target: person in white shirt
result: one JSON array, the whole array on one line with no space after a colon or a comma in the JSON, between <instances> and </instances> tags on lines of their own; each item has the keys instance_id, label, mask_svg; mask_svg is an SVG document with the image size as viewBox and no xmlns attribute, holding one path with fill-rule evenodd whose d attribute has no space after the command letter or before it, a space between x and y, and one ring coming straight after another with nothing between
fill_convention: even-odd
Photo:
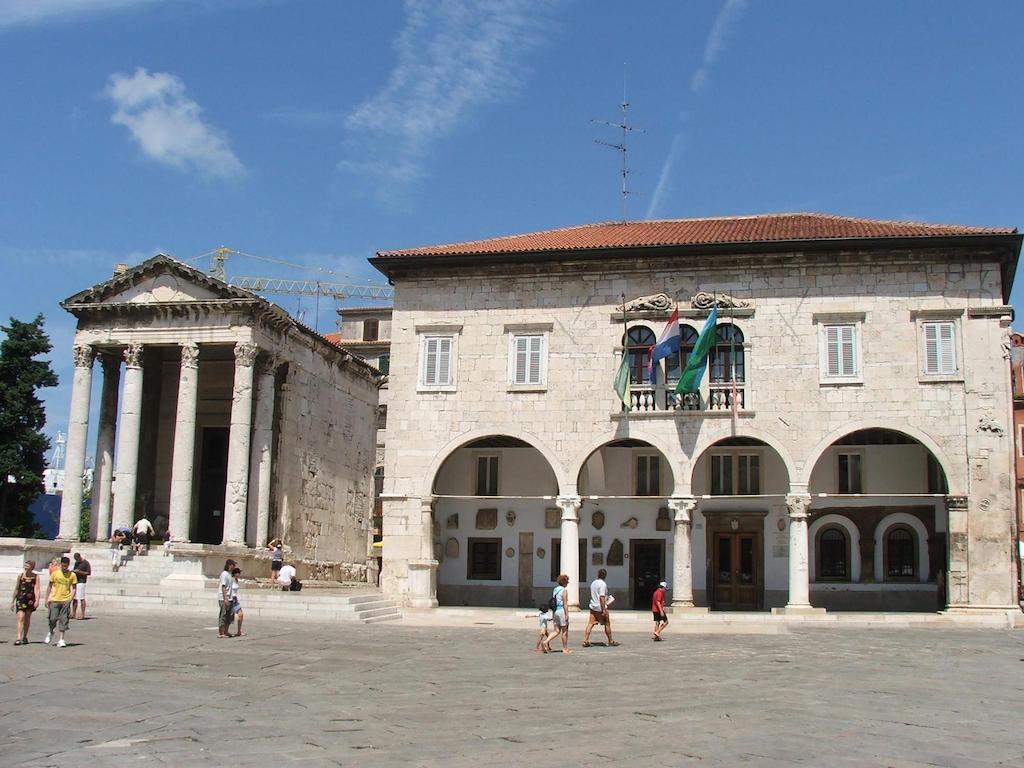
<instances>
[{"instance_id":1,"label":"person in white shirt","mask_svg":"<svg viewBox=\"0 0 1024 768\"><path fill-rule=\"evenodd\" d=\"M296 577L296 570L294 566L290 564L286 564L281 567L277 577L277 581L281 586L283 591L299 591L302 587L301 583Z\"/></svg>"},{"instance_id":2,"label":"person in white shirt","mask_svg":"<svg viewBox=\"0 0 1024 768\"><path fill-rule=\"evenodd\" d=\"M150 521L144 516L135 523L134 530L134 549L137 554L141 554L143 547L148 551L150 540L155 531Z\"/></svg>"},{"instance_id":3,"label":"person in white shirt","mask_svg":"<svg viewBox=\"0 0 1024 768\"><path fill-rule=\"evenodd\" d=\"M603 625L608 642L608 646L612 647L620 645L612 637L609 607L614 598L609 595L607 585L604 580L608 574L603 568L598 571L598 578L591 583L590 617L586 628L582 645L590 648L590 637L593 627L598 624Z\"/></svg>"}]
</instances>

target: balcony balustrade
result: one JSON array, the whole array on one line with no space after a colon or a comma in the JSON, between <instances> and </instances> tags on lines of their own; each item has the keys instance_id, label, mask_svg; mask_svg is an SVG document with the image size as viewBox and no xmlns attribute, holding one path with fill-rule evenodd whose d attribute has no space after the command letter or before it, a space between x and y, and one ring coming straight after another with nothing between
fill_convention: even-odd
<instances>
[{"instance_id":1,"label":"balcony balustrade","mask_svg":"<svg viewBox=\"0 0 1024 768\"><path fill-rule=\"evenodd\" d=\"M732 382L711 384L707 392L685 393L676 393L671 383L667 385L630 384L630 410L634 412L679 411L727 411L733 408L733 389ZM743 410L745 406L745 386L737 382L736 390L737 410Z\"/></svg>"}]
</instances>

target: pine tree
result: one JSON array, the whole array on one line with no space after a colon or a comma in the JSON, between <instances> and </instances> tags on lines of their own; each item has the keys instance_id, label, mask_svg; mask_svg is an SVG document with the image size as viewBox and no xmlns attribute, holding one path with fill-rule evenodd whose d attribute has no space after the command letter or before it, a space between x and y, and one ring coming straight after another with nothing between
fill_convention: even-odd
<instances>
[{"instance_id":1,"label":"pine tree","mask_svg":"<svg viewBox=\"0 0 1024 768\"><path fill-rule=\"evenodd\" d=\"M45 452L50 448L50 441L41 431L45 424L45 410L37 394L37 389L56 386L58 380L49 363L35 359L53 348L43 328L44 319L41 314L28 324L11 318L9 326L0 326L6 337L0 345L0 535L28 537L40 536L41 532L33 521L28 507L43 491L43 473L45 466Z\"/></svg>"}]
</instances>

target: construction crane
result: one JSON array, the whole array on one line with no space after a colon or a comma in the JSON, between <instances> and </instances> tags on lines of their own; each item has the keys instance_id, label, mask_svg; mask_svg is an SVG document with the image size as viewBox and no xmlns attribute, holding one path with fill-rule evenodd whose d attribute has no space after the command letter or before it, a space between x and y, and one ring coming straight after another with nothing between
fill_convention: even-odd
<instances>
[{"instance_id":1,"label":"construction crane","mask_svg":"<svg viewBox=\"0 0 1024 768\"><path fill-rule=\"evenodd\" d=\"M228 277L226 271L226 260L228 255L233 254L298 269L311 270L308 266L266 257L256 256L222 246L208 253L211 258L210 275L233 286L259 293L299 296L313 296L316 300L314 312L314 330L319 330L319 303L321 296L341 300L358 298L376 301L393 301L395 291L391 286L369 283L363 285L318 280L244 276ZM304 310L299 310L296 317L303 322Z\"/></svg>"}]
</instances>

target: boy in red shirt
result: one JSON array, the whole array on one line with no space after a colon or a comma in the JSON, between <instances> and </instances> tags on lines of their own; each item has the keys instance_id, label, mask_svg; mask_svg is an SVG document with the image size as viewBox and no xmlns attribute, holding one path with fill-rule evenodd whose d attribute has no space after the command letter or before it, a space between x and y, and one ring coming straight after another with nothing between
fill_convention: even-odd
<instances>
[{"instance_id":1,"label":"boy in red shirt","mask_svg":"<svg viewBox=\"0 0 1024 768\"><path fill-rule=\"evenodd\" d=\"M667 583L662 581L654 592L652 600L652 609L654 624L654 633L652 637L653 641L662 641L661 634L668 625L668 619L665 611L665 607L664 603L666 594Z\"/></svg>"}]
</instances>

